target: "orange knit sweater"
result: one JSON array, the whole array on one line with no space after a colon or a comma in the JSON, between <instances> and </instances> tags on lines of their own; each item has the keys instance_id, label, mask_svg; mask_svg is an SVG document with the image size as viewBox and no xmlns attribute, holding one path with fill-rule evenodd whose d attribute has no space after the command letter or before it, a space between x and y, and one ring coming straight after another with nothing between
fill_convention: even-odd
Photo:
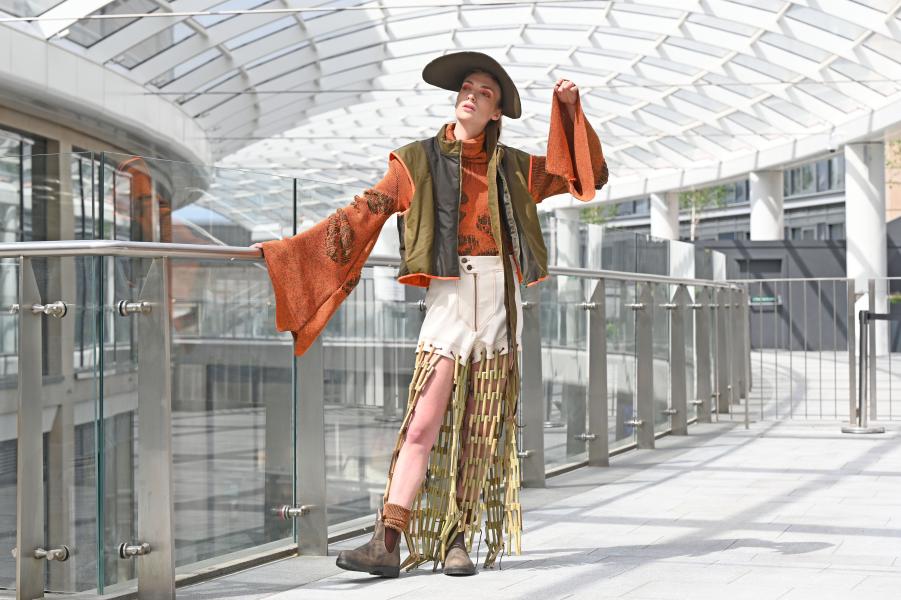
<instances>
[{"instance_id":1,"label":"orange knit sweater","mask_svg":"<svg viewBox=\"0 0 901 600\"><path fill-rule=\"evenodd\" d=\"M406 168L393 152L389 157L388 171L381 181L316 225L290 238L265 242L263 250L276 300L276 326L279 331L291 331L294 337L296 355L302 355L325 327L330 318L359 282L361 271L387 219L395 212L406 212L415 191ZM547 156L532 156L529 178L529 189L537 204L547 197L568 192L581 201L593 199L596 188L606 184L608 175L600 141L583 114L579 100L576 104L574 118L570 118L555 94L552 103ZM487 161L483 136L464 142L461 218L458 248L461 254L498 254L487 221Z\"/></svg>"}]
</instances>

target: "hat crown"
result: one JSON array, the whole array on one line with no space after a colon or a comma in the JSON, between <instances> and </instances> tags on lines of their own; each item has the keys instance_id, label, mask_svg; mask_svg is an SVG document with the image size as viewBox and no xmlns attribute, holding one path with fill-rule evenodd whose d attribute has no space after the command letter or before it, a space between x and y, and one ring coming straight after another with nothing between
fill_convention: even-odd
<instances>
[{"instance_id":1,"label":"hat crown","mask_svg":"<svg viewBox=\"0 0 901 600\"><path fill-rule=\"evenodd\" d=\"M501 89L501 106L503 115L515 119L521 115L521 105L518 90L507 72L495 59L484 53L473 51L462 51L443 55L430 61L423 70L422 74L423 80L432 85L452 91L459 91L466 75L474 71L481 71L492 75L497 81Z\"/></svg>"}]
</instances>

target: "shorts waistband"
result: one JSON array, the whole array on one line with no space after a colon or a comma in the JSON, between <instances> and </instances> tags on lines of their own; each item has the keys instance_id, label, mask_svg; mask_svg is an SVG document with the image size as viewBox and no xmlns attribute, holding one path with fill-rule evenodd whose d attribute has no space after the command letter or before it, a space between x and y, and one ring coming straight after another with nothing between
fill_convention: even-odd
<instances>
[{"instance_id":1,"label":"shorts waistband","mask_svg":"<svg viewBox=\"0 0 901 600\"><path fill-rule=\"evenodd\" d=\"M500 256L461 256L458 258L460 266L460 270L461 274L468 274L490 272L503 271L503 264Z\"/></svg>"}]
</instances>

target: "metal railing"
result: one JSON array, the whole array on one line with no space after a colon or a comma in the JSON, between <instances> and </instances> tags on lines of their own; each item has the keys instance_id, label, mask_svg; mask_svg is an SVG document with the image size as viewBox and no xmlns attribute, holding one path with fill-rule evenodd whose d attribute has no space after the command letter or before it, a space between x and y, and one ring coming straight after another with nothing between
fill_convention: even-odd
<instances>
[{"instance_id":1,"label":"metal railing","mask_svg":"<svg viewBox=\"0 0 901 600\"><path fill-rule=\"evenodd\" d=\"M18 598L38 598L47 590L137 593L140 598L174 598L176 584L211 575L228 561L258 562L263 555L326 554L332 515L357 516L349 506L384 486L369 482L367 471L384 472L373 448L392 445L397 423L378 419L403 410L400 402L372 407L327 402L327 389L349 385L352 367L337 370L327 356L342 340L322 336L302 358L294 359L289 337L236 340L227 335L195 338L196 304L206 301L215 312L219 279L260 278L260 252L249 248L127 242L73 241L0 245L0 266L18 272L14 301L7 307L17 326L15 589ZM740 417L748 424L747 291L732 283L552 266L549 283L558 295L543 302L554 304L561 323L552 340L542 339L540 286L525 288L519 429L521 469L525 486L543 486L548 474L581 465L608 465L610 454L631 447L652 448L661 434L686 435L689 422ZM94 371L76 382L51 378L54 360L72 350L73 329L65 321L78 314L96 324ZM136 370L111 374L104 370L106 328L113 318L134 330ZM99 288L88 306L72 302L63 284L74 269L88 270ZM376 340L370 352L382 362L361 369L397 384L410 369L385 357ZM107 283L121 274L114 261L134 261L131 298L111 298ZM399 315L421 313L419 299L404 297ZM397 258L372 255L367 266L396 266ZM272 299L240 300L244 310L263 309ZM80 445L87 446L83 467L67 451ZM416 335L407 335L406 348L413 349ZM75 405L80 392L87 406ZM585 343L572 331L585 331Z\"/></svg>"},{"instance_id":2,"label":"metal railing","mask_svg":"<svg viewBox=\"0 0 901 600\"><path fill-rule=\"evenodd\" d=\"M806 419L841 421L853 424L870 420L894 420L901 414L894 393L900 371L894 365L893 355L901 351L898 324L889 320L867 321L866 356L861 357L858 347L861 337L858 319L860 312L883 313L894 319L901 317L901 309L893 301L901 281L897 277L857 281L846 278L778 278L733 281L748 290L750 303L749 333L753 391L749 398L752 413L761 420ZM858 388L867 393L862 405L867 414L860 415ZM866 385L860 386L860 377L866 377Z\"/></svg>"}]
</instances>

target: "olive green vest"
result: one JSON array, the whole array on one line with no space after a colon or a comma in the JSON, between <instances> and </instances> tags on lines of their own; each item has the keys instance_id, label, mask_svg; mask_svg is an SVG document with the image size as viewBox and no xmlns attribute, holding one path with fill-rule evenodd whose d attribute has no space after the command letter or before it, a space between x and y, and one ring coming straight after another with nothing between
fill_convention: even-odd
<instances>
[{"instance_id":1,"label":"olive green vest","mask_svg":"<svg viewBox=\"0 0 901 600\"><path fill-rule=\"evenodd\" d=\"M409 209L398 220L401 260L398 281L414 285L427 286L429 278L458 278L460 274L457 249L461 190L461 162L462 142L446 140L444 124L436 137L410 143L393 152L403 162L412 178L414 192ZM529 154L498 143L496 147L487 149L490 157L487 170L489 212L492 236L498 249L503 248L503 229L509 234L513 254L526 285L539 281L547 276L547 252L540 227L536 205L528 187L531 158Z\"/></svg>"}]
</instances>

